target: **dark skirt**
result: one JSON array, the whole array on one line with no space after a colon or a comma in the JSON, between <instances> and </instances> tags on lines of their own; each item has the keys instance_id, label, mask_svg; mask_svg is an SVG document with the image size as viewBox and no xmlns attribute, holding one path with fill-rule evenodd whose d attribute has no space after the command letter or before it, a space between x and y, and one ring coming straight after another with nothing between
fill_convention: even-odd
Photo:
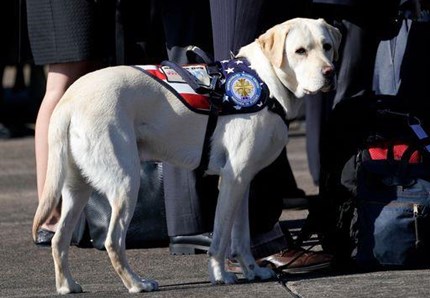
<instances>
[{"instance_id":1,"label":"dark skirt","mask_svg":"<svg viewBox=\"0 0 430 298\"><path fill-rule=\"evenodd\" d=\"M109 11L105 4L112 1L98 1L104 2L103 6L96 1L92 0L27 0L27 15L29 36L32 53L35 64L40 65L88 60L100 59L106 56L111 45L108 44L109 40L113 40L114 36L113 30L114 26L114 10Z\"/></svg>"}]
</instances>

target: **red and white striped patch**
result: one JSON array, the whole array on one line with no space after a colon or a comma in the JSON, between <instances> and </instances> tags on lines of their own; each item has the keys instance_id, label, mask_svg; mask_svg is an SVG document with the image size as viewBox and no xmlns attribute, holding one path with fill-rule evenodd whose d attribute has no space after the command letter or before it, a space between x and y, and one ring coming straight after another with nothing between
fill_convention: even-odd
<instances>
[{"instance_id":1,"label":"red and white striped patch","mask_svg":"<svg viewBox=\"0 0 430 298\"><path fill-rule=\"evenodd\" d=\"M195 109L202 110L210 110L209 97L206 95L196 93L174 70L166 67L162 67L157 65L137 65L138 68L141 69L167 84L175 90L182 98L187 104Z\"/></svg>"}]
</instances>

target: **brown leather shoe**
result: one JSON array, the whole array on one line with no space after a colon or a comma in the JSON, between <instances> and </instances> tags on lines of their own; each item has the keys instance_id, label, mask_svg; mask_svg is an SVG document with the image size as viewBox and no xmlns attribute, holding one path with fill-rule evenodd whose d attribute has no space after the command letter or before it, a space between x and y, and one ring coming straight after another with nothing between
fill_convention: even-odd
<instances>
[{"instance_id":1,"label":"brown leather shoe","mask_svg":"<svg viewBox=\"0 0 430 298\"><path fill-rule=\"evenodd\" d=\"M284 272L293 274L306 273L330 267L333 256L319 252L309 251L301 249L293 249L280 252L267 257L256 260L257 264L262 267L268 267L277 270L281 270ZM242 273L241 267L237 261L228 259L225 263L225 267L227 271L235 273Z\"/></svg>"},{"instance_id":2,"label":"brown leather shoe","mask_svg":"<svg viewBox=\"0 0 430 298\"><path fill-rule=\"evenodd\" d=\"M331 255L327 254L321 252L309 251L302 249L292 249L290 250L286 250L281 252L258 260L260 262L267 262L271 264L273 268L289 273L307 273L313 271L318 270L329 267L333 258Z\"/></svg>"}]
</instances>

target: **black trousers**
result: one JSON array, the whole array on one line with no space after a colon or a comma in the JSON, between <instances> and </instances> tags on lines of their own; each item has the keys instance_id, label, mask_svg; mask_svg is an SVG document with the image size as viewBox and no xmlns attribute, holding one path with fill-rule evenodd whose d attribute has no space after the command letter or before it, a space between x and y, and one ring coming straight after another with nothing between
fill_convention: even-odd
<instances>
[{"instance_id":1,"label":"black trousers","mask_svg":"<svg viewBox=\"0 0 430 298\"><path fill-rule=\"evenodd\" d=\"M357 20L356 16L350 17L352 13L338 8L334 5L317 6L317 8L312 13L314 17L323 17L330 23L339 28L342 34L342 40L339 52L340 60L336 62L337 76L337 83L336 90L330 93L318 94L306 99L306 104L307 154L309 158L309 166L312 177L315 183L319 185L320 179L320 140L325 133L325 124L334 106L345 98L361 95L372 90L373 78L373 74L377 49L381 35L382 34L375 29L379 26L373 26L371 22L367 22L365 18Z\"/></svg>"}]
</instances>

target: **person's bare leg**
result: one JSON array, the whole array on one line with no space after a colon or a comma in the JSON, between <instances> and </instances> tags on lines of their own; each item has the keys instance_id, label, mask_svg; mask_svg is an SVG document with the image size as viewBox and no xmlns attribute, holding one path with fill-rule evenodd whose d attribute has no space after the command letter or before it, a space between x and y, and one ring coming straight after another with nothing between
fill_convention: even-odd
<instances>
[{"instance_id":1,"label":"person's bare leg","mask_svg":"<svg viewBox=\"0 0 430 298\"><path fill-rule=\"evenodd\" d=\"M51 115L55 107L69 86L81 76L94 69L93 63L88 61L80 61L82 62L77 62L54 64L49 65L47 79L45 94L37 115L35 131L35 148L36 164L37 184L38 198L40 198L43 190L43 186L45 182L48 156L48 128ZM47 230L54 231L60 215L60 205L42 227Z\"/></svg>"}]
</instances>

